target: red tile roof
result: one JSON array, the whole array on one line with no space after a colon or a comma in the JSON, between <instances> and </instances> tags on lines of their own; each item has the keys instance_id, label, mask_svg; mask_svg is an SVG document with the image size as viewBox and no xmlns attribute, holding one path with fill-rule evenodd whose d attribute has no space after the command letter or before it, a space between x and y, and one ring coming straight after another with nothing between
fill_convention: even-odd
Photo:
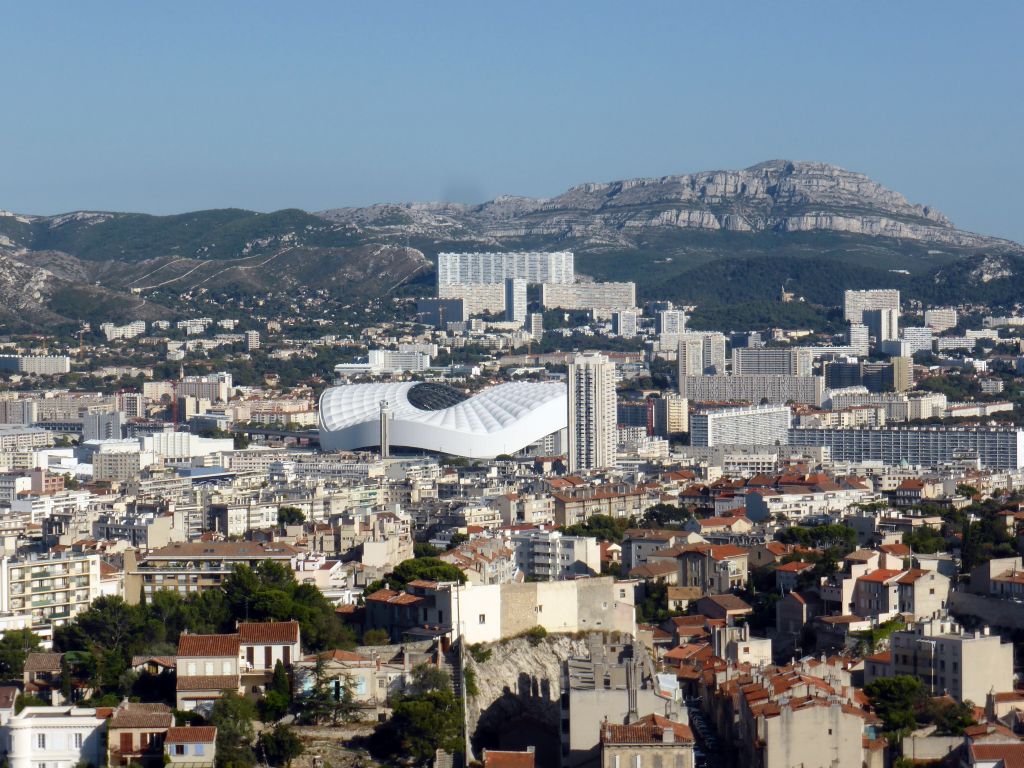
<instances>
[{"instance_id":1,"label":"red tile roof","mask_svg":"<svg viewBox=\"0 0 1024 768\"><path fill-rule=\"evenodd\" d=\"M179 639L178 657L238 657L240 648L239 636L235 634L205 635L182 634Z\"/></svg>"},{"instance_id":2,"label":"red tile roof","mask_svg":"<svg viewBox=\"0 0 1024 768\"><path fill-rule=\"evenodd\" d=\"M800 561L794 561L778 565L775 570L780 572L789 573L800 573L814 568L813 564Z\"/></svg>"},{"instance_id":3,"label":"red tile roof","mask_svg":"<svg viewBox=\"0 0 1024 768\"><path fill-rule=\"evenodd\" d=\"M1008 743L999 743L971 744L969 748L972 756L971 764L978 761L991 762L1001 761L1001 768L1024 768L1024 743L1018 742L1010 742Z\"/></svg>"},{"instance_id":4,"label":"red tile roof","mask_svg":"<svg viewBox=\"0 0 1024 768\"><path fill-rule=\"evenodd\" d=\"M602 725L600 739L602 743L625 744L638 744L663 743L663 732L670 728L673 732L675 741L681 743L692 743L694 739L691 729L686 725L677 723L655 714L650 714L629 725L607 723Z\"/></svg>"},{"instance_id":5,"label":"red tile roof","mask_svg":"<svg viewBox=\"0 0 1024 768\"><path fill-rule=\"evenodd\" d=\"M174 725L174 717L169 707L163 704L157 704L126 702L116 708L107 727L116 729L121 728L133 729L140 728L166 729Z\"/></svg>"},{"instance_id":6,"label":"red tile roof","mask_svg":"<svg viewBox=\"0 0 1024 768\"><path fill-rule=\"evenodd\" d=\"M178 675L175 689L179 691L209 691L236 690L239 686L239 678L231 675L212 675L184 676Z\"/></svg>"},{"instance_id":7,"label":"red tile roof","mask_svg":"<svg viewBox=\"0 0 1024 768\"><path fill-rule=\"evenodd\" d=\"M876 583L884 583L899 575L902 571L889 569L878 569L858 578L858 581Z\"/></svg>"},{"instance_id":8,"label":"red tile roof","mask_svg":"<svg viewBox=\"0 0 1024 768\"><path fill-rule=\"evenodd\" d=\"M535 752L529 752L488 750L484 750L484 760L483 764L485 768L534 768L535 762Z\"/></svg>"},{"instance_id":9,"label":"red tile roof","mask_svg":"<svg viewBox=\"0 0 1024 768\"><path fill-rule=\"evenodd\" d=\"M238 624L238 636L241 643L250 644L292 644L299 641L299 623L296 621L286 622L242 623Z\"/></svg>"},{"instance_id":10,"label":"red tile roof","mask_svg":"<svg viewBox=\"0 0 1024 768\"><path fill-rule=\"evenodd\" d=\"M179 744L192 743L212 743L216 741L217 729L215 726L192 726L188 727L174 727L168 728L165 741L167 743L175 743Z\"/></svg>"}]
</instances>

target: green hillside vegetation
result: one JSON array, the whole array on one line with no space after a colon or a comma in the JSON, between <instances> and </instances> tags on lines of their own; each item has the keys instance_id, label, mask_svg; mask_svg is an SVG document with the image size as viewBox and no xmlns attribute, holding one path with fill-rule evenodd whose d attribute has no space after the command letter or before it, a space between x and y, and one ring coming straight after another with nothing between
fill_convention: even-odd
<instances>
[{"instance_id":1,"label":"green hillside vegetation","mask_svg":"<svg viewBox=\"0 0 1024 768\"><path fill-rule=\"evenodd\" d=\"M170 255L188 258L217 259L241 257L247 243L265 238L274 239L291 232L299 232L303 243L329 244L339 236L339 230L319 217L297 209L288 209L265 214L239 209L217 209L167 216L155 216L143 214L115 214L105 221L72 220L58 226L42 221L33 224L30 247L34 250L54 250L66 252L88 261L108 260L137 261ZM259 250L281 247L279 242L271 242Z\"/></svg>"}]
</instances>

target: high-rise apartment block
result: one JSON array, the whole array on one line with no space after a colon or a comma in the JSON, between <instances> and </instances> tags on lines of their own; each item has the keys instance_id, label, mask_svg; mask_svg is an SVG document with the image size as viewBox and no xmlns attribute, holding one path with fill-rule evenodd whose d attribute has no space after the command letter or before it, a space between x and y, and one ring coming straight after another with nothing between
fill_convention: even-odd
<instances>
[{"instance_id":1,"label":"high-rise apartment block","mask_svg":"<svg viewBox=\"0 0 1024 768\"><path fill-rule=\"evenodd\" d=\"M689 431L689 412L687 399L677 394L666 392L659 398L653 398L654 414L654 435L666 438Z\"/></svg>"},{"instance_id":2,"label":"high-rise apartment block","mask_svg":"<svg viewBox=\"0 0 1024 768\"><path fill-rule=\"evenodd\" d=\"M685 331L686 323L687 319L684 310L674 309L660 310L655 317L656 332L660 335L679 335Z\"/></svg>"},{"instance_id":3,"label":"high-rise apartment block","mask_svg":"<svg viewBox=\"0 0 1024 768\"><path fill-rule=\"evenodd\" d=\"M616 458L617 426L616 380L615 366L604 354L577 354L568 368L568 390L569 471L593 470L613 466Z\"/></svg>"},{"instance_id":4,"label":"high-rise apartment block","mask_svg":"<svg viewBox=\"0 0 1024 768\"><path fill-rule=\"evenodd\" d=\"M899 310L890 308L879 308L875 309L865 309L862 313L862 323L868 327L869 336L873 337L877 343L893 340L899 338Z\"/></svg>"},{"instance_id":5,"label":"high-rise apartment block","mask_svg":"<svg viewBox=\"0 0 1024 768\"><path fill-rule=\"evenodd\" d=\"M697 376L687 375L680 378L680 394L692 401L703 402L707 401L782 404L790 402L820 406L824 397L824 380L822 376L760 375L715 375Z\"/></svg>"},{"instance_id":6,"label":"high-rise apartment block","mask_svg":"<svg viewBox=\"0 0 1024 768\"><path fill-rule=\"evenodd\" d=\"M958 323L958 316L956 308L933 308L925 311L924 318L924 324L936 333L940 333L955 327Z\"/></svg>"},{"instance_id":7,"label":"high-rise apartment block","mask_svg":"<svg viewBox=\"0 0 1024 768\"><path fill-rule=\"evenodd\" d=\"M261 345L260 334L258 330L250 330L245 332L245 345L247 350L250 351L259 349Z\"/></svg>"},{"instance_id":8,"label":"high-rise apartment block","mask_svg":"<svg viewBox=\"0 0 1024 768\"><path fill-rule=\"evenodd\" d=\"M21 373L40 375L57 375L70 373L70 357L60 355L45 355L17 356L5 355L0 357L0 371L9 371Z\"/></svg>"},{"instance_id":9,"label":"high-rise apartment block","mask_svg":"<svg viewBox=\"0 0 1024 768\"><path fill-rule=\"evenodd\" d=\"M868 327L862 323L858 322L849 324L847 332L848 345L850 346L854 354L861 356L867 356L870 351L870 333Z\"/></svg>"},{"instance_id":10,"label":"high-rise apartment block","mask_svg":"<svg viewBox=\"0 0 1024 768\"><path fill-rule=\"evenodd\" d=\"M178 383L178 396L209 400L211 402L227 402L233 393L233 379L230 373L223 372L204 376L186 376Z\"/></svg>"},{"instance_id":11,"label":"high-rise apartment block","mask_svg":"<svg viewBox=\"0 0 1024 768\"><path fill-rule=\"evenodd\" d=\"M617 336L624 338L632 338L636 336L638 331L638 322L639 312L634 309L623 309L612 313L612 333Z\"/></svg>"},{"instance_id":12,"label":"high-rise apartment block","mask_svg":"<svg viewBox=\"0 0 1024 768\"><path fill-rule=\"evenodd\" d=\"M685 332L679 336L678 359L678 371L680 379L685 376L724 374L726 367L726 339L724 335L716 332L708 333Z\"/></svg>"},{"instance_id":13,"label":"high-rise apartment block","mask_svg":"<svg viewBox=\"0 0 1024 768\"><path fill-rule=\"evenodd\" d=\"M786 443L792 415L788 405L766 405L740 408L718 408L695 413L690 416L690 432L691 444L695 446L750 445L781 445Z\"/></svg>"},{"instance_id":14,"label":"high-rise apartment block","mask_svg":"<svg viewBox=\"0 0 1024 768\"><path fill-rule=\"evenodd\" d=\"M844 317L847 322L856 323L863 323L863 313L868 310L885 309L892 309L899 313L900 309L900 291L893 289L875 289L873 290L845 290L844 295Z\"/></svg>"},{"instance_id":15,"label":"high-rise apartment block","mask_svg":"<svg viewBox=\"0 0 1024 768\"><path fill-rule=\"evenodd\" d=\"M1009 469L1024 469L1024 430L993 427L885 427L864 428L790 428L788 445L806 447L829 447L833 461L848 462L876 461L886 465L899 465L903 463L930 467L962 461L977 461L982 468Z\"/></svg>"},{"instance_id":16,"label":"high-rise apartment block","mask_svg":"<svg viewBox=\"0 0 1024 768\"><path fill-rule=\"evenodd\" d=\"M542 340L544 331L543 318L543 313L530 313L527 320L527 329L534 340L538 341Z\"/></svg>"},{"instance_id":17,"label":"high-rise apartment block","mask_svg":"<svg viewBox=\"0 0 1024 768\"><path fill-rule=\"evenodd\" d=\"M515 252L507 253L485 252L459 253L442 253L438 255L437 278L438 285L453 284L503 284L507 278L519 278L530 284L552 283L571 284L575 281L573 253L568 251L554 252Z\"/></svg>"},{"instance_id":18,"label":"high-rise apartment block","mask_svg":"<svg viewBox=\"0 0 1024 768\"><path fill-rule=\"evenodd\" d=\"M813 359L810 349L755 348L735 348L733 352L733 374L770 374L804 376L811 376Z\"/></svg>"},{"instance_id":19,"label":"high-rise apartment block","mask_svg":"<svg viewBox=\"0 0 1024 768\"><path fill-rule=\"evenodd\" d=\"M504 284L505 296L504 303L505 321L510 322L525 323L527 312L527 281L521 278L514 277L505 279Z\"/></svg>"},{"instance_id":20,"label":"high-rise apartment block","mask_svg":"<svg viewBox=\"0 0 1024 768\"><path fill-rule=\"evenodd\" d=\"M591 310L596 317L610 317L612 313L619 310L636 306L636 293L635 284L631 282L589 282L572 284L556 283L543 283L541 289L541 302L544 308L554 308L574 310Z\"/></svg>"}]
</instances>

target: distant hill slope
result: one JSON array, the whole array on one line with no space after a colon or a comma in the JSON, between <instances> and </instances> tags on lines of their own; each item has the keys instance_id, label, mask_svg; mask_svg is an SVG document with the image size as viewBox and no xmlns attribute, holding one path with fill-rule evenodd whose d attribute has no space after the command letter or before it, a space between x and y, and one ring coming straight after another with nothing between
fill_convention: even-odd
<instances>
[{"instance_id":1,"label":"distant hill slope","mask_svg":"<svg viewBox=\"0 0 1024 768\"><path fill-rule=\"evenodd\" d=\"M245 294L292 291L302 286L325 289L341 297L378 296L433 267L420 251L363 235L360 229L297 210L285 210L267 214L228 208L169 216L99 212L79 212L50 217L0 215L0 324L33 327L80 320L121 320L131 316L151 319L172 315L179 296L204 287ZM15 298L16 285L28 281L43 289Z\"/></svg>"},{"instance_id":2,"label":"distant hill slope","mask_svg":"<svg viewBox=\"0 0 1024 768\"><path fill-rule=\"evenodd\" d=\"M201 211L172 216L80 211L49 218L0 213L0 323L15 318L30 325L144 312L159 315L174 311L175 295L203 287L255 294L313 284L342 297L372 298L413 279L427 283L435 255L442 250L538 248L575 250L578 272L600 279L637 281L641 299L664 298L720 309L775 301L782 286L813 303L838 304L843 288L894 286L909 296L936 302L971 300L1007 306L1024 292L1024 248L1015 242L960 230L934 208L914 204L863 175L825 164L779 160L743 169L579 185L551 199L503 197L482 204L408 203L328 210L317 215L294 209L265 214L236 209ZM11 295L20 284L43 288ZM803 322L805 313L793 309L792 322Z\"/></svg>"}]
</instances>

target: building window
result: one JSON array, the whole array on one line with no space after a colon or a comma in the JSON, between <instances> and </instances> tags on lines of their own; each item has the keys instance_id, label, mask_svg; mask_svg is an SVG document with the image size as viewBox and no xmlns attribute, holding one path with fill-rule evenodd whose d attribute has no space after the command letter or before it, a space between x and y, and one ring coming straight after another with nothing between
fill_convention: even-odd
<instances>
[{"instance_id":1,"label":"building window","mask_svg":"<svg viewBox=\"0 0 1024 768\"><path fill-rule=\"evenodd\" d=\"M173 745L173 754L177 756L184 756L186 753L185 749L185 745L179 744Z\"/></svg>"},{"instance_id":2,"label":"building window","mask_svg":"<svg viewBox=\"0 0 1024 768\"><path fill-rule=\"evenodd\" d=\"M83 735L80 733L74 733L73 736L73 744L74 748L78 749L82 748L83 744Z\"/></svg>"},{"instance_id":3,"label":"building window","mask_svg":"<svg viewBox=\"0 0 1024 768\"><path fill-rule=\"evenodd\" d=\"M204 745L200 743L194 745L194 754L198 756L204 756Z\"/></svg>"},{"instance_id":4,"label":"building window","mask_svg":"<svg viewBox=\"0 0 1024 768\"><path fill-rule=\"evenodd\" d=\"M42 750L46 749L46 734L37 734L36 739L36 748Z\"/></svg>"},{"instance_id":5,"label":"building window","mask_svg":"<svg viewBox=\"0 0 1024 768\"><path fill-rule=\"evenodd\" d=\"M479 624L485 624L486 620L486 618L485 614L479 614L479 619L478 617Z\"/></svg>"}]
</instances>

